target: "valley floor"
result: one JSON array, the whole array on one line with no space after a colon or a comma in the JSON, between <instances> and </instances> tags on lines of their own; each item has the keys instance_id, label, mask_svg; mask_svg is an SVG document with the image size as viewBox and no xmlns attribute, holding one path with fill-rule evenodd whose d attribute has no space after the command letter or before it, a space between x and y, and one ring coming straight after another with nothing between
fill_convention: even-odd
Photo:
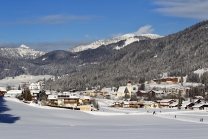
<instances>
[{"instance_id":1,"label":"valley floor","mask_svg":"<svg viewBox=\"0 0 208 139\"><path fill-rule=\"evenodd\" d=\"M208 126L208 111L184 111L173 109L131 109L119 108L101 107L100 111L84 112L74 110L51 108L51 107L31 105L25 104L13 98L4 98L0 97L0 138L3 139L55 139L59 138L100 139L125 139L142 138L152 139L150 138L159 139L164 139L168 138L175 139L204 139L208 134L207 130ZM152 111L156 111L156 115L153 115ZM198 121L203 117L203 122Z\"/></svg>"}]
</instances>

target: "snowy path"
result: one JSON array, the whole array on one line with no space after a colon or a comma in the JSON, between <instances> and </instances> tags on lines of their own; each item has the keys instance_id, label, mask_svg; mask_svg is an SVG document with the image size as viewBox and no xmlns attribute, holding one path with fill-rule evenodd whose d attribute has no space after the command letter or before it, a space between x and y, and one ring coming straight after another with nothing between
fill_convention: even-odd
<instances>
[{"instance_id":1,"label":"snowy path","mask_svg":"<svg viewBox=\"0 0 208 139\"><path fill-rule=\"evenodd\" d=\"M198 111L196 115L195 112L197 111L193 111L189 112L182 112L184 113L178 112L178 113L176 112L170 113L156 114L158 115L154 115L158 117L172 119L181 121L188 122L203 124L208 124L208 115L207 115L208 113L205 111ZM203 122L200 121L200 118L203 118Z\"/></svg>"}]
</instances>

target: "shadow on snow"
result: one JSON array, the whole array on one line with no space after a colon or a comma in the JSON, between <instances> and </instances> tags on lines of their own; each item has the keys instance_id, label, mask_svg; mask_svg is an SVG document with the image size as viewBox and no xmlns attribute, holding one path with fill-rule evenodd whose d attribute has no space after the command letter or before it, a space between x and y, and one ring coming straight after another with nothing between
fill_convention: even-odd
<instances>
[{"instance_id":1,"label":"shadow on snow","mask_svg":"<svg viewBox=\"0 0 208 139\"><path fill-rule=\"evenodd\" d=\"M10 110L7 106L6 104L5 106L5 101L0 95L0 123L6 123L10 124L14 123L18 120L20 120L20 117L16 117L10 114L4 114L2 113Z\"/></svg>"}]
</instances>

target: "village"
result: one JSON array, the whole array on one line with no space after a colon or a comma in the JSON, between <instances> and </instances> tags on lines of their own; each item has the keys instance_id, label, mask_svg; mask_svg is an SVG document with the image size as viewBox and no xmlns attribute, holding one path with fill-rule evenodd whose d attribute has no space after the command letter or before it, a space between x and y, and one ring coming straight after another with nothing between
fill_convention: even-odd
<instances>
[{"instance_id":1,"label":"village","mask_svg":"<svg viewBox=\"0 0 208 139\"><path fill-rule=\"evenodd\" d=\"M141 84L133 84L129 80L125 86L113 87L109 88L105 87L99 90L95 87L90 90L86 89L85 91L73 90L61 92L49 90L45 90L43 86L43 81L39 81L34 83L25 83L18 87L8 89L8 87L0 87L0 94L5 97L15 97L26 103L34 103L43 106L47 106L77 110L86 111L95 111L99 110L100 104L104 101L108 102L107 106L117 108L138 108L147 109L156 108L160 109L164 108L168 109L197 110L208 110L208 104L205 100L207 94L205 91L204 96L198 96L190 97L190 85L198 86L202 84L191 83L181 84L178 77L168 77L164 78L161 78L159 83L156 79L145 83L145 89L141 90ZM29 90L31 97L30 99L24 97L24 91Z\"/></svg>"}]
</instances>

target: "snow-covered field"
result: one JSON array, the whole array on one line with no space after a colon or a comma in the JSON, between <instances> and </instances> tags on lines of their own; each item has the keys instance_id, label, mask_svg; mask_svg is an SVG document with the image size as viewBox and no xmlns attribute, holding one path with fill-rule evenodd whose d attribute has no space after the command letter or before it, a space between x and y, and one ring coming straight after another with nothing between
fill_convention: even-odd
<instances>
[{"instance_id":1,"label":"snow-covered field","mask_svg":"<svg viewBox=\"0 0 208 139\"><path fill-rule=\"evenodd\" d=\"M169 138L174 139L205 139L208 135L207 129L208 127L208 111L182 111L174 109L139 109L113 108L105 107L105 104L101 105L100 111L88 112L84 112L72 110L55 108L41 106L33 104L25 104L13 98L4 98L0 97L0 139L55 139L59 138L96 139L132 139L136 138L143 139L165 139ZM200 118L204 118L203 122L198 121ZM151 114L156 110L156 115Z\"/></svg>"},{"instance_id":2,"label":"snow-covered field","mask_svg":"<svg viewBox=\"0 0 208 139\"><path fill-rule=\"evenodd\" d=\"M36 76L32 75L19 75L21 76L17 76L13 78L12 77L8 77L4 79L0 80L0 86L4 86L6 87L8 85L12 86L16 86L18 87L21 83L28 82L33 83L31 82L36 82L41 79L44 79L45 77L46 80L54 76L50 75L40 75Z\"/></svg>"}]
</instances>

